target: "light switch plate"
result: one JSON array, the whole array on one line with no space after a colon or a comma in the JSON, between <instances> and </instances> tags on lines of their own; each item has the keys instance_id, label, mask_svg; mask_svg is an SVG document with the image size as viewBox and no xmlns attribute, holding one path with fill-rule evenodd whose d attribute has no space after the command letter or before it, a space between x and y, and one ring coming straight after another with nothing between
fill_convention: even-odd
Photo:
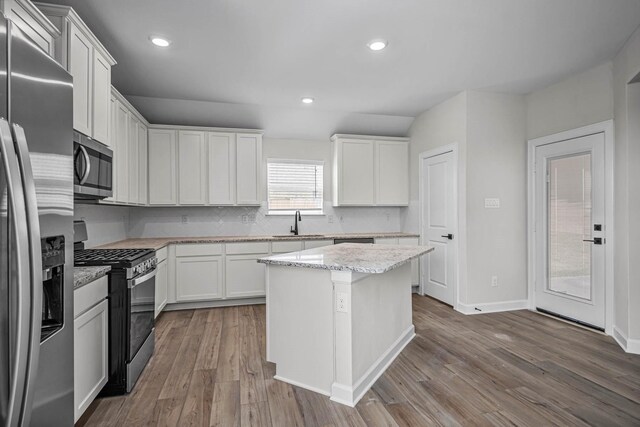
<instances>
[{"instance_id":1,"label":"light switch plate","mask_svg":"<svg viewBox=\"0 0 640 427\"><path fill-rule=\"evenodd\" d=\"M493 209L498 208L500 208L500 199L498 198L485 198L484 203L484 207L487 208Z\"/></svg>"}]
</instances>

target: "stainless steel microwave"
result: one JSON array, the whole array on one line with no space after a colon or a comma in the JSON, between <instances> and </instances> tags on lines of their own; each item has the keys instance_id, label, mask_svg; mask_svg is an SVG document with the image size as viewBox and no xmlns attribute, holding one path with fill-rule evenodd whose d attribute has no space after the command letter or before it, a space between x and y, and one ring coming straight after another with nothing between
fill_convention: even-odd
<instances>
[{"instance_id":1,"label":"stainless steel microwave","mask_svg":"<svg viewBox=\"0 0 640 427\"><path fill-rule=\"evenodd\" d=\"M113 151L106 146L84 135L74 131L74 197L77 199L101 199L113 196L113 183L112 179L113 167Z\"/></svg>"}]
</instances>

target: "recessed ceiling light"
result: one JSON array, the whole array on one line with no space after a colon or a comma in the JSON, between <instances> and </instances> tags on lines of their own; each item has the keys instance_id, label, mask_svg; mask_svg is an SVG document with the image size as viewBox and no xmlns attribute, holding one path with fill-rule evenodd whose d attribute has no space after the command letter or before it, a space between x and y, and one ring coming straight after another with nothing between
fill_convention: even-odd
<instances>
[{"instance_id":1,"label":"recessed ceiling light","mask_svg":"<svg viewBox=\"0 0 640 427\"><path fill-rule=\"evenodd\" d=\"M314 102L314 98L308 97L304 97L301 99L302 103L307 104L312 104Z\"/></svg>"},{"instance_id":2,"label":"recessed ceiling light","mask_svg":"<svg viewBox=\"0 0 640 427\"><path fill-rule=\"evenodd\" d=\"M370 42L369 42L367 46L368 46L370 50L375 51L379 51L384 49L388 45L387 41L383 40L374 40Z\"/></svg>"},{"instance_id":3,"label":"recessed ceiling light","mask_svg":"<svg viewBox=\"0 0 640 427\"><path fill-rule=\"evenodd\" d=\"M171 43L170 41L166 39L161 37L151 36L150 39L153 44L159 47L168 47Z\"/></svg>"}]
</instances>

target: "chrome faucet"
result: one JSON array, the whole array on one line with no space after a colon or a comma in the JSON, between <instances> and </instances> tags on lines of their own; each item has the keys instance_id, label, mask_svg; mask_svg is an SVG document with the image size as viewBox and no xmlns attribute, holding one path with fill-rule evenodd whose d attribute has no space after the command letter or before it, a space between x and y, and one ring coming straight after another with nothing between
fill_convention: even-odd
<instances>
[{"instance_id":1,"label":"chrome faucet","mask_svg":"<svg viewBox=\"0 0 640 427\"><path fill-rule=\"evenodd\" d=\"M297 236L298 234L299 236L298 222L302 220L301 218L301 214L299 210L297 210L294 215L294 225L295 226L291 227L290 232Z\"/></svg>"}]
</instances>

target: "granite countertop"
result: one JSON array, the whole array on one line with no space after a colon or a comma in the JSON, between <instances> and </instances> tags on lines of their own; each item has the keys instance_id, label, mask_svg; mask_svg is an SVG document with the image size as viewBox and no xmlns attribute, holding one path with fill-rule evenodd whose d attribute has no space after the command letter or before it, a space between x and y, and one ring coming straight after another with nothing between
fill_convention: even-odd
<instances>
[{"instance_id":1,"label":"granite countertop","mask_svg":"<svg viewBox=\"0 0 640 427\"><path fill-rule=\"evenodd\" d=\"M419 237L418 235L398 232L374 232L372 233L339 233L317 234L302 234L298 236L279 235L271 236L264 235L260 236L221 236L199 237L169 237L147 238L133 238L98 246L99 249L151 249L158 250L171 244L225 243L254 242L289 241L318 240L328 240L350 238L415 238Z\"/></svg>"},{"instance_id":2,"label":"granite countertop","mask_svg":"<svg viewBox=\"0 0 640 427\"><path fill-rule=\"evenodd\" d=\"M96 280L104 276L111 270L111 266L98 266L94 267L74 267L74 290L79 288Z\"/></svg>"},{"instance_id":3,"label":"granite countertop","mask_svg":"<svg viewBox=\"0 0 640 427\"><path fill-rule=\"evenodd\" d=\"M433 251L434 247L420 246L369 244L355 244L346 243L342 244L271 256L258 259L259 263L274 265L344 271L350 271L364 273L384 273L400 266L422 255Z\"/></svg>"}]
</instances>

